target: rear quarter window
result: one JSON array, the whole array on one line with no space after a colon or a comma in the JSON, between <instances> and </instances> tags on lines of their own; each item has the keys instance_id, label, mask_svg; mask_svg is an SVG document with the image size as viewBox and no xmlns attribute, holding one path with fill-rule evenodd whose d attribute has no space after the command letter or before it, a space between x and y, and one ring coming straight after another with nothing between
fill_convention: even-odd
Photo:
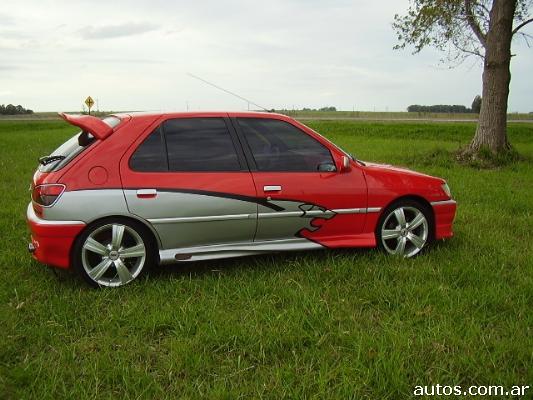
<instances>
[{"instance_id":1,"label":"rear quarter window","mask_svg":"<svg viewBox=\"0 0 533 400\"><path fill-rule=\"evenodd\" d=\"M130 159L129 165L132 170L140 172L157 172L168 171L168 165L164 139L160 127L158 127L141 143Z\"/></svg>"}]
</instances>

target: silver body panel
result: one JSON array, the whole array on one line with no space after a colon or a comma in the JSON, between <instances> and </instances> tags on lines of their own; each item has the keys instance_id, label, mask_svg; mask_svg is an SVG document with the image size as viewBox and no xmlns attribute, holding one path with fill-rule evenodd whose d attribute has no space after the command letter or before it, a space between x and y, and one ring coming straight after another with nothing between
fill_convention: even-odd
<instances>
[{"instance_id":1,"label":"silver body panel","mask_svg":"<svg viewBox=\"0 0 533 400\"><path fill-rule=\"evenodd\" d=\"M134 218L149 227L158 241L161 264L245 256L270 252L319 249L324 246L299 236L302 230L314 231L320 228L313 225L314 218L329 219L333 218L338 214L361 214L380 211L380 208L352 208L331 210L312 204L289 200L261 200L232 198L210 194L189 193L178 191L149 189L150 191L112 189L65 191L53 207L45 208L42 223L90 223L101 218L112 216L122 216ZM28 218L36 219L30 202L28 209ZM155 191L155 197L142 198L137 195L154 195Z\"/></svg>"},{"instance_id":2,"label":"silver body panel","mask_svg":"<svg viewBox=\"0 0 533 400\"><path fill-rule=\"evenodd\" d=\"M295 251L302 250L323 249L324 247L319 244L313 242L302 238L293 238L291 239L277 240L248 243L238 243L218 245L192 247L176 249L160 250L160 264L167 264L179 262L186 262L245 256L281 251Z\"/></svg>"},{"instance_id":3,"label":"silver body panel","mask_svg":"<svg viewBox=\"0 0 533 400\"><path fill-rule=\"evenodd\" d=\"M138 198L136 190L125 190L124 192L130 212L150 222L160 237L163 249L236 242L252 242L256 227L257 203L230 198L219 197L194 193L186 193L166 191L157 191L156 198Z\"/></svg>"},{"instance_id":4,"label":"silver body panel","mask_svg":"<svg viewBox=\"0 0 533 400\"><path fill-rule=\"evenodd\" d=\"M67 191L62 194L54 206L43 210L44 218L48 220L80 220L86 223L105 217L115 215L122 215L127 216L130 214L125 200L123 191L120 189L105 189L101 190L91 190Z\"/></svg>"}]
</instances>

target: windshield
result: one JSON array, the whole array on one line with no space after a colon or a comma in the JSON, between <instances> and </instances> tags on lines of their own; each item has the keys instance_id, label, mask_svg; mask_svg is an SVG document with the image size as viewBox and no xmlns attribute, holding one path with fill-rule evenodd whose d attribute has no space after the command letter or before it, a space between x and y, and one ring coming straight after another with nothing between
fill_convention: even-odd
<instances>
[{"instance_id":1,"label":"windshield","mask_svg":"<svg viewBox=\"0 0 533 400\"><path fill-rule=\"evenodd\" d=\"M327 142L332 146L339 150L342 153L348 157L353 160L355 160L355 157L351 154L346 151L339 146L328 139L316 131L308 127L308 129L311 129L315 134L319 136Z\"/></svg>"},{"instance_id":2,"label":"windshield","mask_svg":"<svg viewBox=\"0 0 533 400\"><path fill-rule=\"evenodd\" d=\"M44 172L50 172L59 170L70 162L94 141L94 137L90 134L82 131L77 133L52 152L49 156L43 157L40 160L39 171ZM118 117L113 116L109 116L101 120L111 127L114 128L119 125L121 121Z\"/></svg>"}]
</instances>

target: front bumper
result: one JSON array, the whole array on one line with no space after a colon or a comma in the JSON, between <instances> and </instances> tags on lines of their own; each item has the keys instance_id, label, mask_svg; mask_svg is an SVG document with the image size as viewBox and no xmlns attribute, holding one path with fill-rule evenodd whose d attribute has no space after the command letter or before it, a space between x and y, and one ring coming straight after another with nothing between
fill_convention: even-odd
<instances>
[{"instance_id":1,"label":"front bumper","mask_svg":"<svg viewBox=\"0 0 533 400\"><path fill-rule=\"evenodd\" d=\"M31 202L27 209L27 221L31 234L31 242L28 249L34 258L40 262L46 264L61 268L69 268L70 264L70 251L76 237L84 228L87 225L81 221L52 221L39 218L35 213Z\"/></svg>"},{"instance_id":2,"label":"front bumper","mask_svg":"<svg viewBox=\"0 0 533 400\"><path fill-rule=\"evenodd\" d=\"M432 202L431 205L433 207L435 219L435 239L440 239L449 238L453 236L453 222L456 214L457 204L455 200L450 199L450 200Z\"/></svg>"}]
</instances>

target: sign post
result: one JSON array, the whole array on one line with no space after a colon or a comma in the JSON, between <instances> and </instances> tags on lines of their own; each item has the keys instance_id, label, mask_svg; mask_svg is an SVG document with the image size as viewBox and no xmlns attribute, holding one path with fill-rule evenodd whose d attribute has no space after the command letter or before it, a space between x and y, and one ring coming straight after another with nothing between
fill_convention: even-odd
<instances>
[{"instance_id":1,"label":"sign post","mask_svg":"<svg viewBox=\"0 0 533 400\"><path fill-rule=\"evenodd\" d=\"M94 104L94 100L90 97L92 96L88 96L85 101L85 104L87 105L89 112L89 116L91 113L91 109Z\"/></svg>"}]
</instances>

